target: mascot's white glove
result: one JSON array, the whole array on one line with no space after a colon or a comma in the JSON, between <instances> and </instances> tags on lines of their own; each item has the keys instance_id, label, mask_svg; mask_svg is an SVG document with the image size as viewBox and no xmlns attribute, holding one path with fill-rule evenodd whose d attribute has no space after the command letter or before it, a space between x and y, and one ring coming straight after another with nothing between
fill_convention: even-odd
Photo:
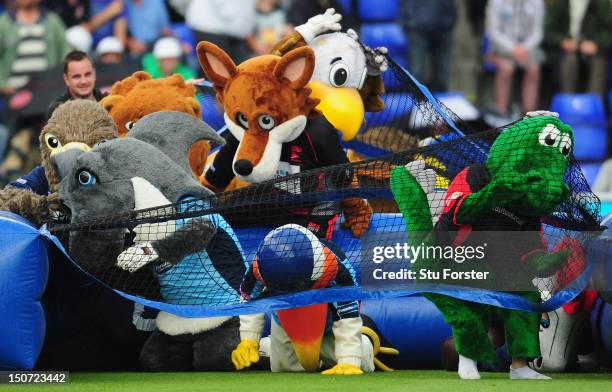
<instances>
[{"instance_id":1,"label":"mascot's white glove","mask_svg":"<svg viewBox=\"0 0 612 392\"><path fill-rule=\"evenodd\" d=\"M370 76L377 76L384 72L388 69L388 61L386 56L388 52L387 47L382 47L372 48L366 45L363 45L364 52L366 57L367 73Z\"/></svg>"},{"instance_id":2,"label":"mascot's white glove","mask_svg":"<svg viewBox=\"0 0 612 392\"><path fill-rule=\"evenodd\" d=\"M324 14L320 14L312 17L304 24L297 26L294 30L298 32L302 36L306 43L310 43L316 36L329 31L337 31L341 30L341 26L339 22L342 18L342 14L337 14L333 8L328 8Z\"/></svg>"},{"instance_id":3,"label":"mascot's white glove","mask_svg":"<svg viewBox=\"0 0 612 392\"><path fill-rule=\"evenodd\" d=\"M415 160L405 165L406 170L408 170L417 181L423 190L426 195L434 191L436 184L436 172L432 169L425 169L425 162L422 160Z\"/></svg>"},{"instance_id":4,"label":"mascot's white glove","mask_svg":"<svg viewBox=\"0 0 612 392\"><path fill-rule=\"evenodd\" d=\"M159 256L150 242L145 242L131 247L125 250L118 256L116 265L121 268L131 273L136 271L146 265L158 259Z\"/></svg>"}]
</instances>

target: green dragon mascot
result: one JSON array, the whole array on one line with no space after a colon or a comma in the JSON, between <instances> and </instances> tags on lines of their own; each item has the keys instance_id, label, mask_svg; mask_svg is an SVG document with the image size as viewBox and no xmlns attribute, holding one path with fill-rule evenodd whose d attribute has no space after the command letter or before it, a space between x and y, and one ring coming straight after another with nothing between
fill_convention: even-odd
<instances>
[{"instance_id":1,"label":"green dragon mascot","mask_svg":"<svg viewBox=\"0 0 612 392\"><path fill-rule=\"evenodd\" d=\"M479 271L486 271L487 280L470 282L467 286L494 289L503 286L503 291L510 291L536 302L540 301L540 295L532 284L533 277L551 277L572 253L571 246L560 244L550 253L541 235L542 228L541 217L552 213L571 193L564 179L573 145L573 130L552 112L534 112L508 127L500 134L492 145L485 165L468 166L455 176L445 196L443 209L434 226L426 194L432 192L435 185L435 173L430 169L425 170L424 161L415 161L392 170L391 189L405 221L411 246L447 245L454 246L488 242L484 257L478 266ZM487 334L490 316L496 312L505 325L507 347L512 357L510 379L549 379L527 366L527 359L540 356L539 335L539 313L513 310L462 300L436 293L423 294L436 305L452 328L459 359L459 376L463 379L480 379L476 361L495 362L494 348ZM441 271L450 265L437 258L421 258L411 268ZM452 263L455 272L474 267L466 263ZM436 283L450 283L439 278Z\"/></svg>"}]
</instances>

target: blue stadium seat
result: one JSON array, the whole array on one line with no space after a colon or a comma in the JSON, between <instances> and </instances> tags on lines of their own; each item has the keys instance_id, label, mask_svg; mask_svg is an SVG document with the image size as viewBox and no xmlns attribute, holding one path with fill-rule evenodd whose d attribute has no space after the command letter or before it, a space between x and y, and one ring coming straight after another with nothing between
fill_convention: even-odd
<instances>
[{"instance_id":1,"label":"blue stadium seat","mask_svg":"<svg viewBox=\"0 0 612 392\"><path fill-rule=\"evenodd\" d=\"M361 40L367 45L373 47L386 46L391 57L395 59L404 58L407 56L408 40L406 35L401 26L395 23L383 23L379 24L363 24L361 27Z\"/></svg>"},{"instance_id":2,"label":"blue stadium seat","mask_svg":"<svg viewBox=\"0 0 612 392\"><path fill-rule=\"evenodd\" d=\"M585 177L591 187L592 187L596 179L598 174L601 167L601 163L599 162L588 163L584 162L586 163L580 163L580 166Z\"/></svg>"},{"instance_id":3,"label":"blue stadium seat","mask_svg":"<svg viewBox=\"0 0 612 392\"><path fill-rule=\"evenodd\" d=\"M577 159L583 161L597 161L605 159L607 154L608 133L606 124L602 126L596 125L586 125L581 124L577 125L572 125L575 141L573 156Z\"/></svg>"},{"instance_id":4,"label":"blue stadium seat","mask_svg":"<svg viewBox=\"0 0 612 392\"><path fill-rule=\"evenodd\" d=\"M349 15L353 13L352 4L352 0L339 0L338 2L341 4L342 8L342 10L337 10L335 11L339 12L344 15Z\"/></svg>"},{"instance_id":5,"label":"blue stadium seat","mask_svg":"<svg viewBox=\"0 0 612 392\"><path fill-rule=\"evenodd\" d=\"M611 117L611 121L612 119L612 88L608 93L608 111Z\"/></svg>"},{"instance_id":6,"label":"blue stadium seat","mask_svg":"<svg viewBox=\"0 0 612 392\"><path fill-rule=\"evenodd\" d=\"M607 122L603 101L597 94L575 94L559 93L554 96L551 105L551 110L559 113L561 119L573 126L580 125L588 125L605 127Z\"/></svg>"},{"instance_id":7,"label":"blue stadium seat","mask_svg":"<svg viewBox=\"0 0 612 392\"><path fill-rule=\"evenodd\" d=\"M360 19L365 22L374 21L394 21L397 19L399 12L399 0L359 0L358 11Z\"/></svg>"}]
</instances>

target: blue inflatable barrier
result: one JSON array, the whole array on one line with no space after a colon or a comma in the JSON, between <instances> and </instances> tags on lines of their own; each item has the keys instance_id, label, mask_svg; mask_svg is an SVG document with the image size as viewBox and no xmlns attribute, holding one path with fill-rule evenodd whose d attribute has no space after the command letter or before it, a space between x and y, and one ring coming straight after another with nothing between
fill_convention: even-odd
<instances>
[{"instance_id":1,"label":"blue inflatable barrier","mask_svg":"<svg viewBox=\"0 0 612 392\"><path fill-rule=\"evenodd\" d=\"M600 333L600 337L603 350L609 358L612 358L612 304L603 304L601 310L598 329Z\"/></svg>"},{"instance_id":2,"label":"blue inflatable barrier","mask_svg":"<svg viewBox=\"0 0 612 392\"><path fill-rule=\"evenodd\" d=\"M409 369L420 368L437 369L442 368L442 345L452 334L450 326L444 322L443 316L433 304L422 296L414 296L403 298L388 298L375 301L367 300L362 302L362 313L373 321L380 336L389 341L391 346L399 350L399 355L392 363L395 368L402 369Z\"/></svg>"},{"instance_id":3,"label":"blue inflatable barrier","mask_svg":"<svg viewBox=\"0 0 612 392\"><path fill-rule=\"evenodd\" d=\"M595 304L595 307L591 313L591 326L595 340L597 344L599 352L604 362L612 363L612 304L606 303L598 300Z\"/></svg>"},{"instance_id":4,"label":"blue inflatable barrier","mask_svg":"<svg viewBox=\"0 0 612 392\"><path fill-rule=\"evenodd\" d=\"M24 219L14 214L0 211L0 324L2 328L0 335L0 369L8 369L27 370L33 368L40 353L45 335L45 316L40 300L45 288L48 272L47 243L39 233L37 229Z\"/></svg>"}]
</instances>

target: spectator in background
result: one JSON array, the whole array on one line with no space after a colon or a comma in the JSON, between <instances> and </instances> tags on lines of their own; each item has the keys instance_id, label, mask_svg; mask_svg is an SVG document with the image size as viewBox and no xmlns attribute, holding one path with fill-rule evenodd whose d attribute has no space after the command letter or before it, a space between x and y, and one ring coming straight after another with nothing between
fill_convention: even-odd
<instances>
[{"instance_id":1,"label":"spectator in background","mask_svg":"<svg viewBox=\"0 0 612 392\"><path fill-rule=\"evenodd\" d=\"M80 51L72 51L65 56L64 63L64 70L63 77L67 90L65 94L55 99L49 106L47 110L47 119L50 118L54 110L63 103L75 99L84 99L100 101L105 95L95 88L96 80L96 74L92 58L87 53Z\"/></svg>"},{"instance_id":2,"label":"spectator in background","mask_svg":"<svg viewBox=\"0 0 612 392\"><path fill-rule=\"evenodd\" d=\"M267 54L277 42L290 32L291 28L286 24L286 15L284 10L279 4L279 0L257 0L256 5L257 9L255 29L253 33L248 38L249 47L258 55Z\"/></svg>"},{"instance_id":3,"label":"spectator in background","mask_svg":"<svg viewBox=\"0 0 612 392\"><path fill-rule=\"evenodd\" d=\"M128 28L130 36L127 42L127 46L130 53L135 56L139 56L150 50L156 40L162 36L167 36L172 35L170 28L169 15L163 0L125 0L125 4L127 8L128 22ZM201 18L201 15L196 16Z\"/></svg>"},{"instance_id":4,"label":"spectator in background","mask_svg":"<svg viewBox=\"0 0 612 392\"><path fill-rule=\"evenodd\" d=\"M59 17L54 13L46 10L40 6L40 0L16 0L16 8L14 12L6 12L0 16L0 91L5 95L11 95L15 90L24 86L29 81L28 74L45 70L60 64L64 56L70 49L65 38L65 28Z\"/></svg>"},{"instance_id":5,"label":"spectator in background","mask_svg":"<svg viewBox=\"0 0 612 392\"><path fill-rule=\"evenodd\" d=\"M18 89L26 85L31 73L43 71L60 64L64 56L70 49L65 38L65 29L61 20L55 13L48 11L40 6L40 0L16 0L14 9L0 15L0 93L6 97L11 95ZM0 184L17 176L24 170L36 163L32 160L40 159L40 153L33 153L32 146L37 138L37 130L22 124L18 124L16 116L7 108L4 120L10 132L13 136L9 135L10 145L6 158L0 167Z\"/></svg>"},{"instance_id":6,"label":"spectator in background","mask_svg":"<svg viewBox=\"0 0 612 392\"><path fill-rule=\"evenodd\" d=\"M123 63L124 59L124 46L115 36L106 37L99 42L96 48L97 59L100 64L119 64Z\"/></svg>"},{"instance_id":7,"label":"spectator in background","mask_svg":"<svg viewBox=\"0 0 612 392\"><path fill-rule=\"evenodd\" d=\"M91 52L93 43L93 39L91 34L81 25L76 25L71 27L66 30L66 39L68 43L73 50L79 50L87 53Z\"/></svg>"},{"instance_id":8,"label":"spectator in background","mask_svg":"<svg viewBox=\"0 0 612 392\"><path fill-rule=\"evenodd\" d=\"M402 4L402 20L408 33L410 70L418 80L425 83L434 92L446 91L448 87L452 52L453 32L457 16L454 0L429 0L422 2L411 0L404 0ZM431 65L431 72L427 72L426 65L427 58Z\"/></svg>"},{"instance_id":9,"label":"spectator in background","mask_svg":"<svg viewBox=\"0 0 612 392\"><path fill-rule=\"evenodd\" d=\"M114 36L123 43L127 38L127 14L122 0L90 0L86 1L78 0L46 0L47 7L57 13L62 19L67 28L71 31L71 27L83 29L90 33L93 41L90 47L94 47L99 41L108 36ZM73 45L73 48L89 52L89 50L84 50L83 46L77 46Z\"/></svg>"},{"instance_id":10,"label":"spectator in background","mask_svg":"<svg viewBox=\"0 0 612 392\"><path fill-rule=\"evenodd\" d=\"M300 25L306 23L309 18L324 13L329 8L334 8L339 13L343 15L343 18L341 22L344 31L350 28L359 31L358 21L353 16L348 14L342 5L339 0L292 0L289 5L287 11L287 22L292 28Z\"/></svg>"},{"instance_id":11,"label":"spectator in background","mask_svg":"<svg viewBox=\"0 0 612 392\"><path fill-rule=\"evenodd\" d=\"M509 107L513 75L517 67L521 67L524 71L521 90L522 94L521 101L523 113L536 110L539 100L540 66L544 59L544 54L540 47L543 38L544 26L545 8L543 0L489 0L486 12L486 30L491 43L491 61L496 65L495 86L495 105L499 114L505 117L510 117Z\"/></svg>"},{"instance_id":12,"label":"spectator in background","mask_svg":"<svg viewBox=\"0 0 612 392\"><path fill-rule=\"evenodd\" d=\"M197 42L204 41L209 41L223 48L237 64L252 56L252 52L247 45L247 38L253 31L255 27L256 13L255 0L192 0L186 9L185 13L186 23L193 31Z\"/></svg>"},{"instance_id":13,"label":"spectator in background","mask_svg":"<svg viewBox=\"0 0 612 392\"><path fill-rule=\"evenodd\" d=\"M48 120L55 109L64 102L75 99L86 99L98 101L105 96L99 90L95 89L96 75L92 60L85 52L79 51L72 51L65 56L64 61L64 73L63 77L67 87L67 92L53 101L49 106L47 110L46 116ZM46 175L43 167L39 165L32 169L29 173L21 177L23 181L12 182L8 185L19 188L29 188L33 191L40 194L48 193ZM42 190L38 193L36 190Z\"/></svg>"},{"instance_id":14,"label":"spectator in background","mask_svg":"<svg viewBox=\"0 0 612 392\"><path fill-rule=\"evenodd\" d=\"M196 77L195 71L186 65L181 63L182 55L182 48L180 43L175 37L165 37L158 40L153 47L153 52L144 56L142 63L144 71L148 72L154 78L161 78L169 76L176 73L182 75L185 80L192 79Z\"/></svg>"},{"instance_id":15,"label":"spectator in background","mask_svg":"<svg viewBox=\"0 0 612 392\"><path fill-rule=\"evenodd\" d=\"M46 0L45 4L48 9L56 13L62 20L66 28L87 23L89 19L89 4L87 1L77 0Z\"/></svg>"},{"instance_id":16,"label":"spectator in background","mask_svg":"<svg viewBox=\"0 0 612 392\"><path fill-rule=\"evenodd\" d=\"M125 45L127 41L127 9L123 0L89 0L89 5L91 17L84 26L88 31L92 32L93 40L93 45L97 45L103 38L110 36L114 36Z\"/></svg>"},{"instance_id":17,"label":"spectator in background","mask_svg":"<svg viewBox=\"0 0 612 392\"><path fill-rule=\"evenodd\" d=\"M588 91L603 96L605 92L607 76L607 56L612 43L612 0L555 0L549 5L546 20L546 42L553 52L560 56L560 87L562 92L575 92L579 78L583 73L578 70L582 62L588 69Z\"/></svg>"}]
</instances>

